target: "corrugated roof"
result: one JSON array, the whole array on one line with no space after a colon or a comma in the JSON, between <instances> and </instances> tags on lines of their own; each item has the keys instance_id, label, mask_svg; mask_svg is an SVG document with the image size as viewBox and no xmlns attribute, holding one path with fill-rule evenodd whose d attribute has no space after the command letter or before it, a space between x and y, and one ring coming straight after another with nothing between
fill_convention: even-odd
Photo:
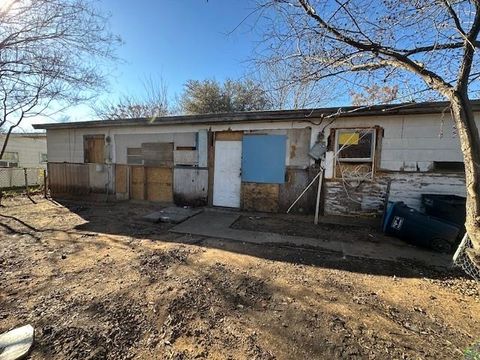
<instances>
[{"instance_id":1,"label":"corrugated roof","mask_svg":"<svg viewBox=\"0 0 480 360\"><path fill-rule=\"evenodd\" d=\"M301 122L306 121L317 120L326 117L331 117L337 114L342 118L348 117L369 116L382 116L416 114L430 114L441 113L449 109L449 102L425 102L423 103L407 103L388 105L366 106L361 107L355 106L310 109L290 110L260 111L206 114L196 115L168 116L152 118L138 118L111 120L104 120L58 123L36 124L32 125L36 129L57 129L132 126L148 126L208 124L223 124L284 121L297 121ZM480 100L473 100L472 104L474 111L480 111Z\"/></svg>"}]
</instances>

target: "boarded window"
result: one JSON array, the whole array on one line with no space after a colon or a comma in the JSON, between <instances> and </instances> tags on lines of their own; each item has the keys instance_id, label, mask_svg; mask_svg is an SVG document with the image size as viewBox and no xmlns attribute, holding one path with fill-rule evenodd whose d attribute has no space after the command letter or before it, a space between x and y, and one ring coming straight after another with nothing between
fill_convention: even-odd
<instances>
[{"instance_id":1,"label":"boarded window","mask_svg":"<svg viewBox=\"0 0 480 360\"><path fill-rule=\"evenodd\" d=\"M84 163L105 163L105 135L89 135L84 137Z\"/></svg>"},{"instance_id":2,"label":"boarded window","mask_svg":"<svg viewBox=\"0 0 480 360\"><path fill-rule=\"evenodd\" d=\"M173 143L159 143L142 143L142 154L145 166L164 166L169 167L173 166Z\"/></svg>"},{"instance_id":3,"label":"boarded window","mask_svg":"<svg viewBox=\"0 0 480 360\"><path fill-rule=\"evenodd\" d=\"M371 129L364 130L362 129L338 129L336 136L336 149L338 153L338 160L341 161L364 162L373 160L375 141L375 130Z\"/></svg>"},{"instance_id":4,"label":"boarded window","mask_svg":"<svg viewBox=\"0 0 480 360\"><path fill-rule=\"evenodd\" d=\"M286 135L244 135L242 145L242 180L246 182L269 183L285 183Z\"/></svg>"},{"instance_id":5,"label":"boarded window","mask_svg":"<svg viewBox=\"0 0 480 360\"><path fill-rule=\"evenodd\" d=\"M143 160L142 149L140 148L127 148L127 164L136 165L141 165L143 164Z\"/></svg>"},{"instance_id":6,"label":"boarded window","mask_svg":"<svg viewBox=\"0 0 480 360\"><path fill-rule=\"evenodd\" d=\"M0 167L18 167L18 165L19 157L18 152L4 152L4 153L0 161Z\"/></svg>"}]
</instances>

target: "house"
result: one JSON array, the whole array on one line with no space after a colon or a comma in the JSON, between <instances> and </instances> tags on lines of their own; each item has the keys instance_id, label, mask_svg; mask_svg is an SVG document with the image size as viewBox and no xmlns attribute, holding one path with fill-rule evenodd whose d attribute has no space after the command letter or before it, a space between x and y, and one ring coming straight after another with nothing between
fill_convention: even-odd
<instances>
[{"instance_id":1,"label":"house","mask_svg":"<svg viewBox=\"0 0 480 360\"><path fill-rule=\"evenodd\" d=\"M12 133L9 138L6 149L0 160L0 167L11 167L34 168L46 168L47 164L47 139L45 133ZM6 135L0 133L0 144L3 145Z\"/></svg>"},{"instance_id":2,"label":"house","mask_svg":"<svg viewBox=\"0 0 480 360\"><path fill-rule=\"evenodd\" d=\"M11 133L5 151L0 159L0 190L14 188L25 187L26 181L27 177L27 184L31 186L43 185L44 181L44 172L47 166L47 141L45 133ZM3 145L5 140L6 135L0 133L0 144Z\"/></svg>"},{"instance_id":3,"label":"house","mask_svg":"<svg viewBox=\"0 0 480 360\"><path fill-rule=\"evenodd\" d=\"M273 212L285 212L320 171L320 163L325 170L321 190L321 207L324 214L377 215L382 213L387 198L392 201L401 200L415 208L421 207L421 193L445 193L465 196L464 168L459 142L447 102L430 102L356 108L352 107L305 110L268 111L164 117L152 119L131 119L33 125L37 129L45 129L47 133L48 165L51 192L56 196L99 192L122 199L174 202L180 205L207 205ZM307 213L314 209L317 193L316 182L294 206L295 211ZM480 115L480 101L474 101L475 114Z\"/></svg>"}]
</instances>

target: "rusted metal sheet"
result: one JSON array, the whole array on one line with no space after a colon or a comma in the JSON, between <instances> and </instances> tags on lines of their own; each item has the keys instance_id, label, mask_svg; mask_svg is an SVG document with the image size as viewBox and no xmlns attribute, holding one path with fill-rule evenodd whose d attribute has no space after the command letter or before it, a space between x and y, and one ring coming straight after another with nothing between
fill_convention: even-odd
<instances>
[{"instance_id":1,"label":"rusted metal sheet","mask_svg":"<svg viewBox=\"0 0 480 360\"><path fill-rule=\"evenodd\" d=\"M147 200L151 201L164 202L173 202L173 169L166 167L145 167L146 185L146 196Z\"/></svg>"},{"instance_id":2,"label":"rusted metal sheet","mask_svg":"<svg viewBox=\"0 0 480 360\"><path fill-rule=\"evenodd\" d=\"M279 208L279 184L247 183L243 182L242 185L242 209L249 211L272 212L278 212Z\"/></svg>"}]
</instances>

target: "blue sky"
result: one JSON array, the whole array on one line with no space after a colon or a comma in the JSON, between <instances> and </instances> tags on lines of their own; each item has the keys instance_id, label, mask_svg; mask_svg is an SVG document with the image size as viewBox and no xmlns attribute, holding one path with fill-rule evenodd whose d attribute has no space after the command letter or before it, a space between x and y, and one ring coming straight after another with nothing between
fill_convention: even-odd
<instances>
[{"instance_id":1,"label":"blue sky","mask_svg":"<svg viewBox=\"0 0 480 360\"><path fill-rule=\"evenodd\" d=\"M101 102L107 99L115 99L123 94L127 94L140 97L144 91L143 82L149 77L154 80L162 78L166 83L171 101L182 91L183 84L190 79L206 79L214 78L221 81L227 78L238 78L246 74L251 66L248 62L257 43L257 35L247 21L239 26L254 8L255 2L248 0L162 0L157 1L141 0L134 1L120 0L101 0L97 3L101 10L110 14L111 31L121 37L124 43L119 47L117 53L121 61L109 68L110 85L108 91L100 96L97 102ZM66 115L70 121L80 121L96 119L90 105L85 104L70 109L61 114L57 114L50 119L31 119L31 123L57 121ZM28 124L24 124L24 128L29 128Z\"/></svg>"},{"instance_id":2,"label":"blue sky","mask_svg":"<svg viewBox=\"0 0 480 360\"><path fill-rule=\"evenodd\" d=\"M169 0L156 1L138 0L133 2L125 0L103 0L100 5L112 14L111 21L112 31L121 36L125 43L119 50L118 54L124 63L118 65L112 76L112 92L134 92L141 91L141 81L147 76L161 76L166 80L170 93L178 93L187 79L215 78L221 80L227 77L240 77L245 71L245 61L250 57L252 49L255 45L255 37L246 25L229 34L242 20L250 12L253 5L249 1L235 0Z\"/></svg>"}]
</instances>

